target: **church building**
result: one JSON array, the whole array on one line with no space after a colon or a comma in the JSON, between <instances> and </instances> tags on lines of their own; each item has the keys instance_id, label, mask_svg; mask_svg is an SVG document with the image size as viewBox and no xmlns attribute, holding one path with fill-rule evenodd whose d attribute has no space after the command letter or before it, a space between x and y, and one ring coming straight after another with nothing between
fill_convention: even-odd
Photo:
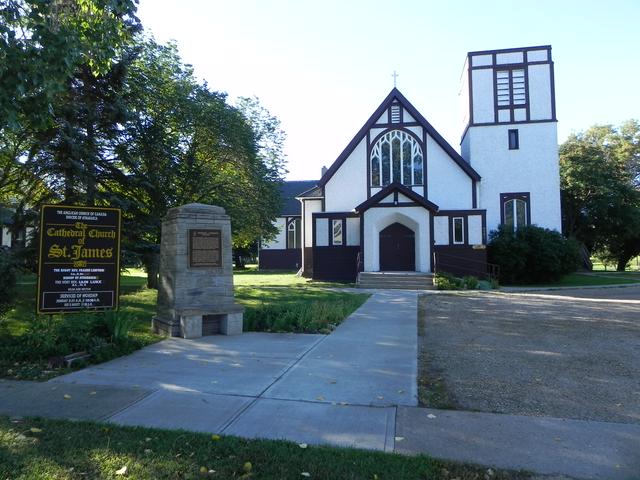
<instances>
[{"instance_id":1,"label":"church building","mask_svg":"<svg viewBox=\"0 0 640 480\"><path fill-rule=\"evenodd\" d=\"M303 274L318 279L354 281L359 272L424 272L445 271L458 275L470 274L483 278L486 272L486 245L489 233L501 224L513 229L530 224L561 231L559 170L553 65L550 46L469 52L463 67L460 95L464 111L460 153L449 144L396 87L391 91L339 156L316 182L287 182L283 185L284 209L277 222L280 233L273 241L261 243L260 268L302 269Z\"/></svg>"}]
</instances>

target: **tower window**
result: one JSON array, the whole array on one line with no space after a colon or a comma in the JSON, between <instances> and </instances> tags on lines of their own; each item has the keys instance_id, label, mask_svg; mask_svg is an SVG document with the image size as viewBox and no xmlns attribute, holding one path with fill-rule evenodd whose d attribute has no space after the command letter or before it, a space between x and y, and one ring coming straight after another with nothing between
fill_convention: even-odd
<instances>
[{"instance_id":1,"label":"tower window","mask_svg":"<svg viewBox=\"0 0 640 480\"><path fill-rule=\"evenodd\" d=\"M385 186L391 183L396 182L406 185L423 185L423 158L421 146L411 134L400 130L392 130L383 135L372 148L370 160L371 164L371 186L376 187Z\"/></svg>"},{"instance_id":2,"label":"tower window","mask_svg":"<svg viewBox=\"0 0 640 480\"><path fill-rule=\"evenodd\" d=\"M509 149L511 150L515 150L519 149L519 133L518 129L509 129L508 132L508 141Z\"/></svg>"},{"instance_id":3,"label":"tower window","mask_svg":"<svg viewBox=\"0 0 640 480\"><path fill-rule=\"evenodd\" d=\"M530 197L529 193L506 193L500 195L501 205L501 218L503 226L506 228L513 231L530 224Z\"/></svg>"},{"instance_id":4,"label":"tower window","mask_svg":"<svg viewBox=\"0 0 640 480\"><path fill-rule=\"evenodd\" d=\"M526 92L525 73L524 69L514 69L512 70L500 70L496 72L496 81L497 103L498 107L505 106L526 105Z\"/></svg>"}]
</instances>

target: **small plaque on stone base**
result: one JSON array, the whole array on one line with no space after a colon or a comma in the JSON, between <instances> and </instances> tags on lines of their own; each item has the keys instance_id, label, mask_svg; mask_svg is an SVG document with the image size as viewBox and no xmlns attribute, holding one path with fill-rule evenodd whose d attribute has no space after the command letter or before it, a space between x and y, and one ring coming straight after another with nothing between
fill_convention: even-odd
<instances>
[{"instance_id":1,"label":"small plaque on stone base","mask_svg":"<svg viewBox=\"0 0 640 480\"><path fill-rule=\"evenodd\" d=\"M170 209L162 224L162 233L157 315L152 320L154 331L168 335L192 338L215 334L233 335L242 333L244 308L234 301L230 219L221 207L199 204L191 204Z\"/></svg>"}]
</instances>

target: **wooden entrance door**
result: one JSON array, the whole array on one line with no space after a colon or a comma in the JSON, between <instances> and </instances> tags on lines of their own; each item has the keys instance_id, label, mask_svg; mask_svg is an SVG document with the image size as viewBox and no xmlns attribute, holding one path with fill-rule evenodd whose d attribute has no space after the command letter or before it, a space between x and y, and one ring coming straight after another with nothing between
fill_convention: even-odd
<instances>
[{"instance_id":1,"label":"wooden entrance door","mask_svg":"<svg viewBox=\"0 0 640 480\"><path fill-rule=\"evenodd\" d=\"M379 244L380 266L380 271L415 271L415 235L413 231L407 227L399 223L394 223L381 231L379 235Z\"/></svg>"}]
</instances>

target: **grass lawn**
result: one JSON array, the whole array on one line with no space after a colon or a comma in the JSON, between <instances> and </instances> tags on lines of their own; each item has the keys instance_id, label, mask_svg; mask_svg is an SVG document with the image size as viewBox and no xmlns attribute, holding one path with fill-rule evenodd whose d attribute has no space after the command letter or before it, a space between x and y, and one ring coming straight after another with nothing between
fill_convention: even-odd
<instances>
[{"instance_id":1,"label":"grass lawn","mask_svg":"<svg viewBox=\"0 0 640 480\"><path fill-rule=\"evenodd\" d=\"M592 257L593 271L597 271L616 272L616 264L611 264L605 265L598 258ZM627 272L640 272L640 255L630 260L628 264Z\"/></svg>"},{"instance_id":2,"label":"grass lawn","mask_svg":"<svg viewBox=\"0 0 640 480\"><path fill-rule=\"evenodd\" d=\"M552 283L520 285L508 285L506 286L529 287L570 287L608 285L621 285L635 283L640 283L640 275L626 274L620 274L614 275L574 273L564 276L560 281Z\"/></svg>"},{"instance_id":3,"label":"grass lawn","mask_svg":"<svg viewBox=\"0 0 640 480\"><path fill-rule=\"evenodd\" d=\"M31 479L111 479L124 478L147 479L296 479L368 480L399 479L490 479L513 480L531 478L525 473L490 471L485 468L435 460L425 456L410 456L342 448L311 446L304 448L294 443L282 441L252 440L187 432L115 426L106 424L35 419L10 420L0 416L0 478Z\"/></svg>"},{"instance_id":4,"label":"grass lawn","mask_svg":"<svg viewBox=\"0 0 640 480\"><path fill-rule=\"evenodd\" d=\"M303 277L297 277L295 271L284 271L258 270L257 265L251 264L240 270L234 270L234 283L235 287L242 286L287 286L285 287L326 286L330 287L339 286L353 286L353 284L318 281Z\"/></svg>"},{"instance_id":5,"label":"grass lawn","mask_svg":"<svg viewBox=\"0 0 640 480\"><path fill-rule=\"evenodd\" d=\"M259 272L250 268L235 275L237 301L245 306L245 330L283 332L328 333L366 300L369 295L337 292L324 289L319 286L345 286L340 284L316 283L296 277L294 273L284 274L280 272ZM44 380L70 371L66 369L49 370L47 360L52 354L43 352L53 350L56 346L46 345L48 333L52 331L51 338L63 328L73 332L96 320L96 314L73 314L48 320L47 316L35 317L35 300L36 278L33 274L19 277L15 306L0 322L0 378ZM151 332L151 318L155 313L157 292L146 288L146 274L138 269L130 269L121 276L120 312L133 318L128 340L121 345L111 346L100 351L100 356L94 356L93 361L99 362L127 354L163 338ZM78 335L76 343L84 346L63 353L68 354L78 350L85 350L94 340L95 333L91 332L82 337Z\"/></svg>"}]
</instances>

